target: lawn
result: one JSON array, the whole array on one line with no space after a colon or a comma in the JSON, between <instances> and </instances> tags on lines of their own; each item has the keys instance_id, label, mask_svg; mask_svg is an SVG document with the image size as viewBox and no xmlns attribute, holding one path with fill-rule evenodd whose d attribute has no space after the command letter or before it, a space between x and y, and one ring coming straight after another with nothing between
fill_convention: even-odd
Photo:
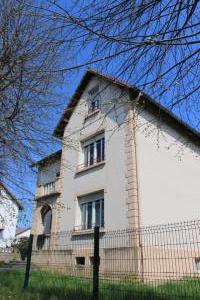
<instances>
[{"instance_id":1,"label":"lawn","mask_svg":"<svg viewBox=\"0 0 200 300\"><path fill-rule=\"evenodd\" d=\"M66 299L75 300L87 300L92 299L91 296L92 284L91 280L71 277L67 277L63 275L44 272L32 272L31 274L29 287L25 290L22 289L24 274L22 271L0 271L0 300L42 300L46 299L51 300L62 300ZM148 286L138 282L133 282L125 283L102 281L100 283L100 300L106 300L154 300L188 300L192 299L196 300L200 300L200 281L197 279L190 280L165 284L158 286Z\"/></svg>"}]
</instances>

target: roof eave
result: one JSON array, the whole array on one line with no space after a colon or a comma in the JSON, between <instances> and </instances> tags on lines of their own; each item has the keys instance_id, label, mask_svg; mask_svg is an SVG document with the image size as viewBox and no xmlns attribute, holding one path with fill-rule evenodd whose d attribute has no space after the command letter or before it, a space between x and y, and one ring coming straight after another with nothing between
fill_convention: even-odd
<instances>
[{"instance_id":1,"label":"roof eave","mask_svg":"<svg viewBox=\"0 0 200 300\"><path fill-rule=\"evenodd\" d=\"M89 80L94 74L95 76L95 71L91 69L87 69L74 93L62 115L53 133L54 136L60 138L62 138L65 126L66 126L70 118L74 108L76 105L83 92L83 91Z\"/></svg>"},{"instance_id":2,"label":"roof eave","mask_svg":"<svg viewBox=\"0 0 200 300\"><path fill-rule=\"evenodd\" d=\"M49 155L38 161L31 165L32 167L37 166L43 165L44 164L52 159L55 159L57 157L59 158L61 156L62 150L60 150L56 151L56 152Z\"/></svg>"},{"instance_id":3,"label":"roof eave","mask_svg":"<svg viewBox=\"0 0 200 300\"><path fill-rule=\"evenodd\" d=\"M23 210L24 208L24 207L17 199L8 189L5 185L4 183L0 182L0 184L10 196L12 199L17 205L19 209L19 210Z\"/></svg>"},{"instance_id":4,"label":"roof eave","mask_svg":"<svg viewBox=\"0 0 200 300\"><path fill-rule=\"evenodd\" d=\"M127 83L99 72L93 69L89 68L84 75L82 79L70 101L68 105L60 119L53 133L53 135L57 137L62 138L64 131L64 129L66 126L80 97L91 76L97 76L108 80L115 84L116 84L130 91L138 93L142 92L142 97L144 100L148 100L149 103L156 109L160 112L166 114L170 119L174 121L180 126L186 130L189 135L190 136L194 137L199 140L200 140L200 133L180 119L170 111L168 109L161 105L148 95L143 92L137 88Z\"/></svg>"}]
</instances>

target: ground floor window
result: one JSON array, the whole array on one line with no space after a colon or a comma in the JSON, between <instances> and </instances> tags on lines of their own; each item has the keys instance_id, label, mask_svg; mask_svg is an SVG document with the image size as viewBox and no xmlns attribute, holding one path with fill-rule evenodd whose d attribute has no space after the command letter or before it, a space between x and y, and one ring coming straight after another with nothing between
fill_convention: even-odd
<instances>
[{"instance_id":1,"label":"ground floor window","mask_svg":"<svg viewBox=\"0 0 200 300\"><path fill-rule=\"evenodd\" d=\"M195 263L197 272L200 273L200 257L196 258L195 259Z\"/></svg>"},{"instance_id":2,"label":"ground floor window","mask_svg":"<svg viewBox=\"0 0 200 300\"><path fill-rule=\"evenodd\" d=\"M82 229L90 229L94 227L95 226L104 227L104 199L99 199L97 200L85 202L80 205L81 213L81 221Z\"/></svg>"},{"instance_id":3,"label":"ground floor window","mask_svg":"<svg viewBox=\"0 0 200 300\"><path fill-rule=\"evenodd\" d=\"M3 232L4 230L0 228L0 239L3 239Z\"/></svg>"},{"instance_id":4,"label":"ground floor window","mask_svg":"<svg viewBox=\"0 0 200 300\"><path fill-rule=\"evenodd\" d=\"M41 211L41 215L43 227L43 234L49 234L51 233L52 219L52 211L51 207L47 204L46 204L42 207Z\"/></svg>"},{"instance_id":5,"label":"ground floor window","mask_svg":"<svg viewBox=\"0 0 200 300\"><path fill-rule=\"evenodd\" d=\"M85 265L85 257L76 257L76 264L79 265Z\"/></svg>"}]
</instances>

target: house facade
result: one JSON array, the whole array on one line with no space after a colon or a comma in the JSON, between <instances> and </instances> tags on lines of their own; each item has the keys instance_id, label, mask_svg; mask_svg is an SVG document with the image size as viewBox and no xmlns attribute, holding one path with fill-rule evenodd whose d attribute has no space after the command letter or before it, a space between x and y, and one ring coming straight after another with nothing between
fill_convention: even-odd
<instances>
[{"instance_id":1,"label":"house facade","mask_svg":"<svg viewBox=\"0 0 200 300\"><path fill-rule=\"evenodd\" d=\"M3 183L0 183L0 248L3 248L10 247L12 243L15 239L16 227L18 219L19 211L23 209L23 207L16 198L8 189Z\"/></svg>"},{"instance_id":2,"label":"house facade","mask_svg":"<svg viewBox=\"0 0 200 300\"><path fill-rule=\"evenodd\" d=\"M200 175L199 152L199 134L182 122L151 99L136 89L122 82L92 70L88 70L81 82L63 115L54 133L62 139L62 150L38 162L39 169L36 195L37 203L33 225L33 231L40 233L44 231L41 210L44 209L44 215L49 211L51 227L51 232L59 232L69 230L83 232L91 229L95 225L99 225L102 230L112 230L129 227L134 228L141 226L188 220L198 218L200 213L199 196L199 181Z\"/></svg>"},{"instance_id":3,"label":"house facade","mask_svg":"<svg viewBox=\"0 0 200 300\"><path fill-rule=\"evenodd\" d=\"M200 137L198 133L173 115L145 94L128 84L93 70L89 69L84 76L56 128L54 134L62 140L62 150L55 153L37 162L38 176L36 195L36 205L33 222L32 231L38 238L34 242L34 249L57 249L63 245L55 237L63 232L70 231L71 236L66 238L71 249L63 248L67 253L64 258L71 264L88 261L92 256L92 247L86 246L77 250L75 244L76 240L85 242L89 241L95 225L100 227L101 238L111 231L122 229L138 229L144 226L177 222L199 218L200 213L199 196L199 186L200 170L199 151ZM122 245L107 246L100 254L103 262L101 266L106 272L110 271L108 256L116 259L115 269L120 268L119 263L122 252L127 258L123 268L132 272L137 272L141 268L140 257L149 254L141 250L142 243L138 234L132 241L128 235L125 241L126 247L122 249ZM194 260L191 260L189 267L195 268ZM160 249L153 250L160 257ZM42 259L37 255L38 262ZM131 256L133 264L129 263ZM180 251L175 251L178 256ZM200 253L194 254L199 257Z\"/></svg>"}]
</instances>

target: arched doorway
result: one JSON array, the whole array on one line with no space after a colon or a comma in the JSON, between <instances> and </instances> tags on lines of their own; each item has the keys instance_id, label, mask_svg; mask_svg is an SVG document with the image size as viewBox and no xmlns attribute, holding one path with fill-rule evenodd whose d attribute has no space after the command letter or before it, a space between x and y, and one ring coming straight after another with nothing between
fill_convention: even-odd
<instances>
[{"instance_id":1,"label":"arched doorway","mask_svg":"<svg viewBox=\"0 0 200 300\"><path fill-rule=\"evenodd\" d=\"M50 206L48 205L44 205L41 210L41 216L43 228L43 234L49 234L51 233L52 217L52 210Z\"/></svg>"},{"instance_id":2,"label":"arched doorway","mask_svg":"<svg viewBox=\"0 0 200 300\"><path fill-rule=\"evenodd\" d=\"M37 246L38 250L48 250L50 247L50 238L52 222L52 211L51 207L47 204L45 204L41 209L41 222L43 227L42 230L42 234L38 236L37 242Z\"/></svg>"}]
</instances>

